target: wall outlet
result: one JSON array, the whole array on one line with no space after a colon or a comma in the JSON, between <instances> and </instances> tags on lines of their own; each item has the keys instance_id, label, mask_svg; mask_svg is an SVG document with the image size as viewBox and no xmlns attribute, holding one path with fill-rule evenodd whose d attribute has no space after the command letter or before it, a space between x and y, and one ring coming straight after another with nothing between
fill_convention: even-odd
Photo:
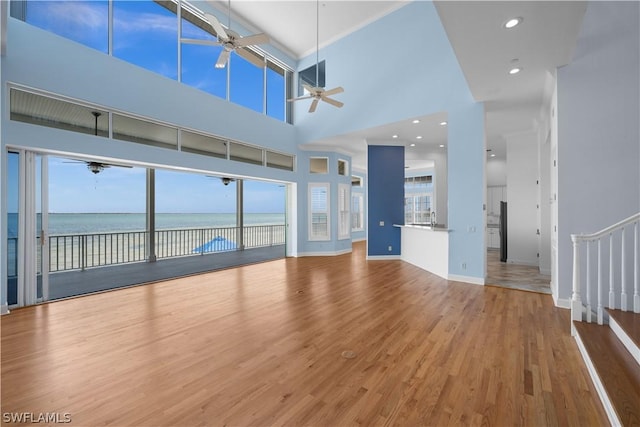
<instances>
[{"instance_id":1,"label":"wall outlet","mask_svg":"<svg viewBox=\"0 0 640 427\"><path fill-rule=\"evenodd\" d=\"M391 252L392 251L392 247L390 244L388 247L388 251Z\"/></svg>"},{"instance_id":2,"label":"wall outlet","mask_svg":"<svg viewBox=\"0 0 640 427\"><path fill-rule=\"evenodd\" d=\"M379 221L379 226L383 227L385 225L384 221Z\"/></svg>"},{"instance_id":3,"label":"wall outlet","mask_svg":"<svg viewBox=\"0 0 640 427\"><path fill-rule=\"evenodd\" d=\"M467 266L466 262L462 262L464 263L461 263L461 266L462 270L466 270Z\"/></svg>"}]
</instances>

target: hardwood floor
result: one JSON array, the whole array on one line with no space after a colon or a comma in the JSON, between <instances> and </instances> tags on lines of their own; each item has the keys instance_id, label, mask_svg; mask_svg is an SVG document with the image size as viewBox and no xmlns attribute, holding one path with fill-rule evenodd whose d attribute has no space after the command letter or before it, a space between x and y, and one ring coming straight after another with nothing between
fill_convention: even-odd
<instances>
[{"instance_id":1,"label":"hardwood floor","mask_svg":"<svg viewBox=\"0 0 640 427\"><path fill-rule=\"evenodd\" d=\"M365 261L364 244L355 244L353 254L334 257L286 259L103 293L17 310L2 318L2 413L69 413L73 425L159 426L164 425L312 425L316 426L359 425L607 425L607 419L570 333L569 311L555 308L549 295L449 282L401 261Z\"/></svg>"},{"instance_id":2,"label":"hardwood floor","mask_svg":"<svg viewBox=\"0 0 640 427\"><path fill-rule=\"evenodd\" d=\"M500 250L487 250L487 273L486 284L493 286L550 294L551 294L550 283L551 277L548 275L541 274L538 267L520 265L505 263L500 261Z\"/></svg>"}]
</instances>

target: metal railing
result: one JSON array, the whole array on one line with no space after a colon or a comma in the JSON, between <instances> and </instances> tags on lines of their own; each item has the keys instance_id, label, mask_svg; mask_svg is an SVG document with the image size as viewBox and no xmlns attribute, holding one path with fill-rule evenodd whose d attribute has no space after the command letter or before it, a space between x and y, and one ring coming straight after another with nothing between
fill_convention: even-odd
<instances>
[{"instance_id":1,"label":"metal railing","mask_svg":"<svg viewBox=\"0 0 640 427\"><path fill-rule=\"evenodd\" d=\"M624 311L632 310L636 313L640 313L640 280L639 263L640 255L638 231L640 220L640 212L598 232L590 234L575 234L571 235L573 246L573 285L571 305L571 320L591 322L594 314L599 325L604 323L604 309L605 301L610 309L619 308ZM580 248L586 246L586 253L582 253ZM595 313L592 310L592 304L596 304ZM596 252L592 252L592 246L596 246ZM594 289L594 273L596 287ZM586 278L582 281L583 273ZM602 259L606 257L608 261Z\"/></svg>"},{"instance_id":2,"label":"metal railing","mask_svg":"<svg viewBox=\"0 0 640 427\"><path fill-rule=\"evenodd\" d=\"M145 261L148 255L147 246L147 231L131 231L127 232L85 234L53 235L49 237L49 272L74 270L111 265ZM155 230L155 254L158 259L239 250L244 249L237 243L241 234L238 227L226 227L222 228L208 228ZM244 248L255 248L285 244L285 224L248 226L243 228ZM14 242L9 243L17 248L17 238ZM17 257L14 269L17 271Z\"/></svg>"}]
</instances>

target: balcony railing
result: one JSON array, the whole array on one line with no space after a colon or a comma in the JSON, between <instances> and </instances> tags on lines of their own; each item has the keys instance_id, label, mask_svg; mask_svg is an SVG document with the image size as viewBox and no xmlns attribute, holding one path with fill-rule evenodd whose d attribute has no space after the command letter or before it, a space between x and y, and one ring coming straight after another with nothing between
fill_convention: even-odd
<instances>
[{"instance_id":1,"label":"balcony railing","mask_svg":"<svg viewBox=\"0 0 640 427\"><path fill-rule=\"evenodd\" d=\"M75 270L112 265L145 261L148 255L147 246L148 234L145 230L124 232L85 234L53 235L49 236L49 272ZM155 254L158 259L175 257L190 256L285 244L285 224L246 226L242 230L238 227L156 230L155 235ZM8 243L8 277L14 277L17 273L17 252L18 238L9 238ZM240 238L244 240L244 245L239 244Z\"/></svg>"}]
</instances>

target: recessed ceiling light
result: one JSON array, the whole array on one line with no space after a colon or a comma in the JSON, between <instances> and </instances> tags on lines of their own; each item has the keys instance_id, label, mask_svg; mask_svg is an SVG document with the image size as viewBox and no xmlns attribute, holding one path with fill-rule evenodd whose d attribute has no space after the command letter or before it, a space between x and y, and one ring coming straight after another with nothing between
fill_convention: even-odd
<instances>
[{"instance_id":1,"label":"recessed ceiling light","mask_svg":"<svg viewBox=\"0 0 640 427\"><path fill-rule=\"evenodd\" d=\"M447 121L443 121L441 122L440 123L441 126L445 126L449 123Z\"/></svg>"},{"instance_id":2,"label":"recessed ceiling light","mask_svg":"<svg viewBox=\"0 0 640 427\"><path fill-rule=\"evenodd\" d=\"M411 143L410 145L411 147L415 147L416 144L415 143Z\"/></svg>"},{"instance_id":3,"label":"recessed ceiling light","mask_svg":"<svg viewBox=\"0 0 640 427\"><path fill-rule=\"evenodd\" d=\"M416 139L422 139L422 136L418 135L420 136L416 136Z\"/></svg>"},{"instance_id":4,"label":"recessed ceiling light","mask_svg":"<svg viewBox=\"0 0 640 427\"><path fill-rule=\"evenodd\" d=\"M496 154L491 154L490 157L496 157Z\"/></svg>"},{"instance_id":5,"label":"recessed ceiling light","mask_svg":"<svg viewBox=\"0 0 640 427\"><path fill-rule=\"evenodd\" d=\"M507 29L511 29L523 22L523 18L521 17L517 17L509 19L503 23L503 27Z\"/></svg>"},{"instance_id":6,"label":"recessed ceiling light","mask_svg":"<svg viewBox=\"0 0 640 427\"><path fill-rule=\"evenodd\" d=\"M446 146L444 144L440 144L439 146L440 148L444 148Z\"/></svg>"},{"instance_id":7,"label":"recessed ceiling light","mask_svg":"<svg viewBox=\"0 0 640 427\"><path fill-rule=\"evenodd\" d=\"M392 134L392 138L396 139L397 137L398 139L398 135L394 134L393 136Z\"/></svg>"},{"instance_id":8,"label":"recessed ceiling light","mask_svg":"<svg viewBox=\"0 0 640 427\"><path fill-rule=\"evenodd\" d=\"M522 71L522 68L516 67L509 70L509 74L514 75Z\"/></svg>"},{"instance_id":9,"label":"recessed ceiling light","mask_svg":"<svg viewBox=\"0 0 640 427\"><path fill-rule=\"evenodd\" d=\"M416 119L412 121L413 124L417 124L420 123L420 120Z\"/></svg>"}]
</instances>

